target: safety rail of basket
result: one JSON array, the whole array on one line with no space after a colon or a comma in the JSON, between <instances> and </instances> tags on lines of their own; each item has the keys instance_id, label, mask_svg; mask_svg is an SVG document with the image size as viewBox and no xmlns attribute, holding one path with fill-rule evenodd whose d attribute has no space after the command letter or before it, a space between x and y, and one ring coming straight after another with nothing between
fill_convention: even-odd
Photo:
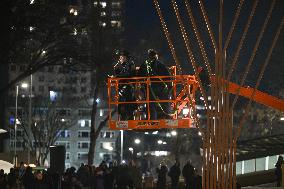
<instances>
[{"instance_id":1,"label":"safety rail of basket","mask_svg":"<svg viewBox=\"0 0 284 189\"><path fill-rule=\"evenodd\" d=\"M187 128L191 123L191 113L190 109L195 107L195 92L198 86L196 81L195 76L189 75L176 75L172 76L159 76L143 77L121 78L109 78L108 81L109 110L110 124L111 129L118 129L116 124L120 123L122 128L128 121L128 125L127 129L133 129L140 126L151 126L150 129L164 128L168 128L167 125L172 125L167 123L171 122L168 117L168 121L162 120L151 120L150 113L151 115L150 103L171 103L171 107L173 111L169 118L172 120L179 120L181 121L176 121L174 125L178 124L180 128ZM141 112L138 108L134 111L133 119L129 120L119 120L119 116L112 116L111 113L112 110L118 107L119 104L135 104L137 107L144 105L145 109ZM157 98L153 100L150 97L150 93L153 94L151 86L157 87L158 82L161 86L165 85L170 86L171 90L168 90L170 98L161 100ZM120 86L131 86L133 89L134 100L121 102L119 100L119 90L118 92ZM188 113L186 114L182 114L182 110L187 107Z\"/></svg>"}]
</instances>

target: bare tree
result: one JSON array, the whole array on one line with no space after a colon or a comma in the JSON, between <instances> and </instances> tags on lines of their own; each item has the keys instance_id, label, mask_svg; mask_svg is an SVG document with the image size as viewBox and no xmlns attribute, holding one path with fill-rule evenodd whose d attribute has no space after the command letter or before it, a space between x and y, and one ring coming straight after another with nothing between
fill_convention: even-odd
<instances>
[{"instance_id":1,"label":"bare tree","mask_svg":"<svg viewBox=\"0 0 284 189\"><path fill-rule=\"evenodd\" d=\"M24 130L24 134L23 139L25 144L25 148L31 149L31 153L36 156L36 161L38 165L44 165L45 160L46 160L49 153L50 147L55 144L55 143L62 134L64 134L64 130L70 128L74 123L73 119L66 119L66 114L65 110L61 108L62 104L59 102L54 102L47 100L41 103L37 103L36 107L33 107L33 112L31 128L29 128L28 121L28 116L23 116L20 121L21 122L21 126ZM31 135L29 138L29 129L31 129Z\"/></svg>"}]
</instances>

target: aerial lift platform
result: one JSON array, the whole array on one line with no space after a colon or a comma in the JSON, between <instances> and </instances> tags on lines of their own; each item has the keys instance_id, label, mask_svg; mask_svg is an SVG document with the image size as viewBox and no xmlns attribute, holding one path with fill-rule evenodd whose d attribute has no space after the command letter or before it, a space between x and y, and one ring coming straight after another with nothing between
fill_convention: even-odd
<instances>
[{"instance_id":1,"label":"aerial lift platform","mask_svg":"<svg viewBox=\"0 0 284 189\"><path fill-rule=\"evenodd\" d=\"M109 127L113 130L139 130L152 129L154 130L166 128L170 129L187 128L195 127L195 122L192 115L196 108L195 96L198 89L198 83L194 75L176 75L176 66L171 67L172 76L135 77L131 78L108 78L109 112ZM227 82L228 86L227 90L229 93L242 96L248 98L252 98L252 100L262 104L284 112L284 101L275 97L249 87L243 87L231 82ZM171 92L171 98L166 100L150 100L151 83L164 82L172 86ZM150 116L150 103L171 103L171 105L173 112L168 119L164 119L152 120ZM120 120L119 114L112 116L111 112L121 104L127 104L131 105L135 104L138 108L134 112L133 120ZM131 85L135 90L135 101L120 102L118 91L120 85ZM213 76L211 80L215 79Z\"/></svg>"}]
</instances>

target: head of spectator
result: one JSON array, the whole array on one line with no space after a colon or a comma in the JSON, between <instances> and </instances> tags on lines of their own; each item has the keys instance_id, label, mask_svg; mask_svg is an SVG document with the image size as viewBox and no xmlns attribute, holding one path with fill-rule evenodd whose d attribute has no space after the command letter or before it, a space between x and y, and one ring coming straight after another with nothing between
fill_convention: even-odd
<instances>
[{"instance_id":1,"label":"head of spectator","mask_svg":"<svg viewBox=\"0 0 284 189\"><path fill-rule=\"evenodd\" d=\"M42 175L41 171L36 171L35 174L35 179L39 181L41 181L43 179L43 175Z\"/></svg>"},{"instance_id":2,"label":"head of spectator","mask_svg":"<svg viewBox=\"0 0 284 189\"><path fill-rule=\"evenodd\" d=\"M158 59L158 55L157 51L156 51L153 49L149 49L148 52L148 59L151 60L157 60Z\"/></svg>"},{"instance_id":3,"label":"head of spectator","mask_svg":"<svg viewBox=\"0 0 284 189\"><path fill-rule=\"evenodd\" d=\"M128 51L124 50L118 50L117 52L116 50L116 55L120 56L119 57L119 60L118 60L121 64L127 61L130 57L130 53Z\"/></svg>"}]
</instances>

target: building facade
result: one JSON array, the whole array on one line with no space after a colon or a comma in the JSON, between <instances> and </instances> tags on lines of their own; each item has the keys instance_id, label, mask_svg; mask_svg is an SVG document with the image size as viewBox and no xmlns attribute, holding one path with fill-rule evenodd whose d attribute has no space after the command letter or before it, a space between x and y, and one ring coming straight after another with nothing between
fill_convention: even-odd
<instances>
[{"instance_id":1,"label":"building facade","mask_svg":"<svg viewBox=\"0 0 284 189\"><path fill-rule=\"evenodd\" d=\"M52 67L47 67L32 75L32 91L30 91L30 76L16 85L19 87L14 87L10 89L9 94L10 99L8 103L9 107L7 111L7 128L9 128L10 135L9 139L5 141L5 152L12 154L15 153L15 140L16 142L16 153L19 154L27 151L26 133L29 129L29 103L31 99L31 113L32 111L31 122L32 126L39 125L40 117L45 114L41 110L45 110L53 108L56 113L57 117L48 117L52 120L56 119L60 119L56 133L56 141L51 145L64 145L66 150L66 168L72 166L79 167L81 163L87 163L87 155L89 150L90 140L91 114L92 100L91 72L77 72L63 71L61 66L56 66ZM96 143L96 148L94 161L96 165L103 161L111 161L115 157L117 132L109 131L107 125L101 132ZM105 104L106 98L97 98L98 105L96 120L96 126L108 115L107 105ZM11 65L9 71L11 79L25 68L21 66ZM17 99L17 133L15 138L15 119L16 109L15 105ZM31 136L34 144L36 141L34 132ZM53 107L48 106L49 102L57 105ZM18 88L18 95L16 95L16 88ZM61 123L66 126L60 127ZM46 165L49 165L47 160ZM106 97L105 95L98 95Z\"/></svg>"}]
</instances>

